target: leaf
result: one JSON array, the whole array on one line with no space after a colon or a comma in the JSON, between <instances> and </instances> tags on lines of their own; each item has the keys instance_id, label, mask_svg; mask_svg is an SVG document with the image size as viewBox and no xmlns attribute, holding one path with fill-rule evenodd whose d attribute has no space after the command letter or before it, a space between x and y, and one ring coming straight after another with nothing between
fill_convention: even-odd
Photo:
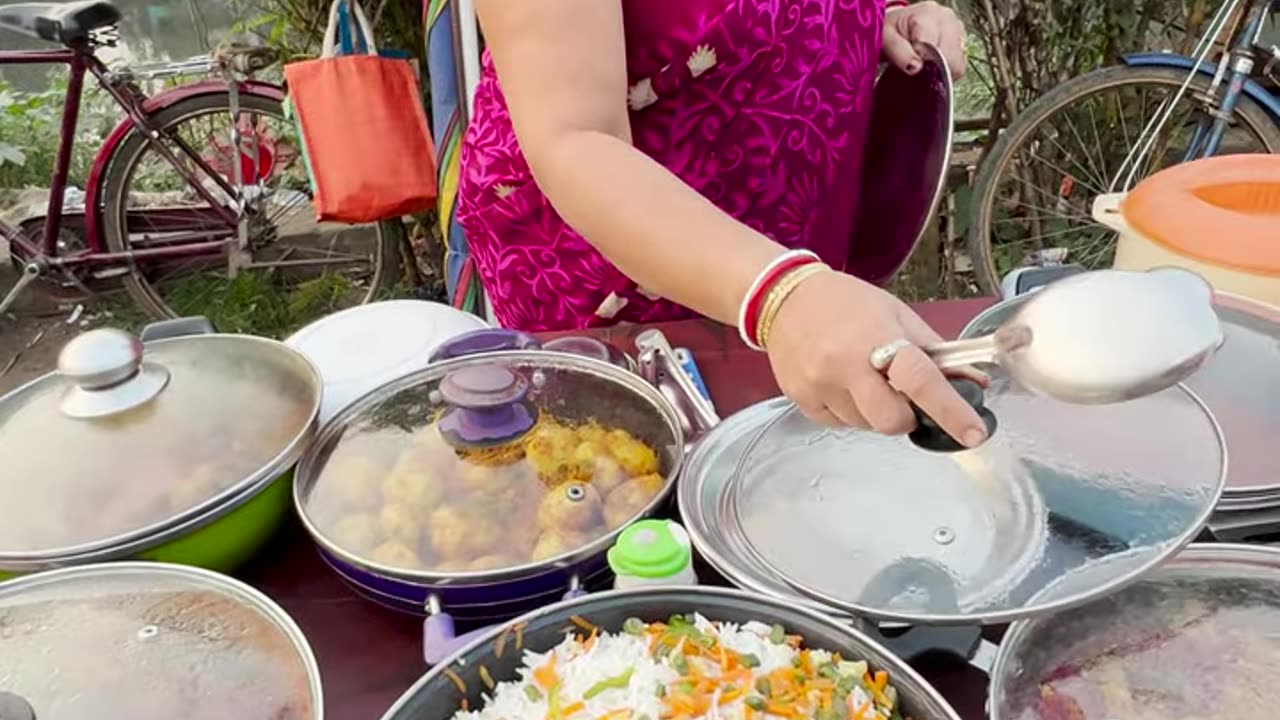
<instances>
[{"instance_id":1,"label":"leaf","mask_svg":"<svg viewBox=\"0 0 1280 720\"><path fill-rule=\"evenodd\" d=\"M24 166L26 162L26 155L21 149L13 145L5 143L0 143L0 166L7 164L19 166Z\"/></svg>"}]
</instances>

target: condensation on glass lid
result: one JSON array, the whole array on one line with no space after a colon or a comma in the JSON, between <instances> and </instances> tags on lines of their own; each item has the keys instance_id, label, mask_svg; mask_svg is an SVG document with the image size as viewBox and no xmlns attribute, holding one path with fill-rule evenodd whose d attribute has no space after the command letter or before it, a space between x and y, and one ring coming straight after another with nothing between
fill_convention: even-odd
<instances>
[{"instance_id":1,"label":"condensation on glass lid","mask_svg":"<svg viewBox=\"0 0 1280 720\"><path fill-rule=\"evenodd\" d=\"M907 440L852 430L834 431L812 424L794 410L777 419L742 457L738 476L729 487L737 533L757 559L806 596L847 612L904 622L1003 622L1033 614L1037 608L1076 601L1145 569L1188 540L1202 526L1222 490L1225 455L1217 426L1195 398L1179 388L1115 405L1072 405L1033 394L996 371L985 401L1000 423L991 439L975 450L955 453L926 451ZM1043 590L1068 575L1079 578L1068 597L1043 595Z\"/></svg>"},{"instance_id":2,"label":"condensation on glass lid","mask_svg":"<svg viewBox=\"0 0 1280 720\"><path fill-rule=\"evenodd\" d=\"M145 359L161 364L171 375L168 385L149 402L114 416L76 420L62 414L59 404L68 383L57 375L48 376L6 398L0 409L0 455L5 458L0 480L0 553L50 553L105 541L168 521L230 490L273 463L307 430L319 404L319 386L308 384L300 369L266 348L254 353L258 343L233 336L209 336L163 342L146 348Z\"/></svg>"},{"instance_id":3,"label":"condensation on glass lid","mask_svg":"<svg viewBox=\"0 0 1280 720\"><path fill-rule=\"evenodd\" d=\"M404 389L351 419L302 490L306 519L323 540L355 559L403 573L482 573L536 564L574 551L620 528L646 510L669 485L667 478L675 464L676 443L671 424L646 400L606 377L578 376L568 370L518 367L520 378L539 380L506 400L522 404L511 412L529 419L529 424L479 443L465 441L457 434L471 426L449 414L455 411L434 383ZM494 378L453 373L440 380L476 388ZM584 362L566 355L566 362Z\"/></svg>"},{"instance_id":4,"label":"condensation on glass lid","mask_svg":"<svg viewBox=\"0 0 1280 720\"><path fill-rule=\"evenodd\" d=\"M162 572L117 570L96 578L90 565L82 579L61 579L16 590L0 590L0 689L24 699L40 718L63 720L100 720L105 717L145 720L309 720L318 714L313 702L314 661L298 641L260 610L212 582L198 582Z\"/></svg>"},{"instance_id":5,"label":"condensation on glass lid","mask_svg":"<svg viewBox=\"0 0 1280 720\"><path fill-rule=\"evenodd\" d=\"M994 717L1004 720L1165 720L1190 717L1199 720L1274 720L1280 700L1280 687L1273 676L1280 659L1280 574L1275 567L1251 560L1218 564L1197 561L1197 545L1184 565L1181 558L1128 588L1079 608L1038 620L1008 639L1015 642L1006 667L1019 669L1016 675L1003 675L1006 686L992 697Z\"/></svg>"}]
</instances>

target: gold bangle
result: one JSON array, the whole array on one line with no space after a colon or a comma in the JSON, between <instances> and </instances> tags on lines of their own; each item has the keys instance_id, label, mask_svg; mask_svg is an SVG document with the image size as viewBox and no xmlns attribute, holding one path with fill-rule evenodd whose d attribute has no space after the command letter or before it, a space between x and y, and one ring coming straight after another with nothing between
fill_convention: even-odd
<instances>
[{"instance_id":1,"label":"gold bangle","mask_svg":"<svg viewBox=\"0 0 1280 720\"><path fill-rule=\"evenodd\" d=\"M757 336L762 346L767 347L767 339L770 334L776 318L785 302L798 287L811 277L827 272L830 268L824 264L810 264L796 269L779 281L771 291L761 315L760 331Z\"/></svg>"},{"instance_id":2,"label":"gold bangle","mask_svg":"<svg viewBox=\"0 0 1280 720\"><path fill-rule=\"evenodd\" d=\"M798 267L782 274L767 291L761 306L755 330L757 340L763 348L763 337L771 322L770 318L777 312L777 307L780 302L780 294L791 279L798 271L816 264L810 264Z\"/></svg>"}]
</instances>

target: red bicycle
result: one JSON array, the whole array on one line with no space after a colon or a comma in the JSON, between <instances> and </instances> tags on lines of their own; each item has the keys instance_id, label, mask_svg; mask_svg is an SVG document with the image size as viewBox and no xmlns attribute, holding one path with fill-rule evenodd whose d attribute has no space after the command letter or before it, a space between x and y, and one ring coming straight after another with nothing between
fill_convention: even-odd
<instances>
[{"instance_id":1,"label":"red bicycle","mask_svg":"<svg viewBox=\"0 0 1280 720\"><path fill-rule=\"evenodd\" d=\"M390 293L400 280L403 225L397 221L355 226L320 223L315 221L302 147L284 113L282 87L252 78L277 60L270 49L235 47L145 72L109 69L95 54L98 49L116 45L121 14L110 2L92 0L62 4L0 5L0 27L64 46L58 50L0 51L0 64L63 64L69 66L69 79L47 212L16 227L0 225L21 270L18 283L0 301L1 315L29 284L39 280L64 293L90 296L124 287L143 311L154 317L205 315L223 330L282 335L325 314ZM126 115L102 142L85 184L83 207L68 203L68 175L85 77L90 74ZM189 73L213 76L148 96L140 82Z\"/></svg>"}]
</instances>

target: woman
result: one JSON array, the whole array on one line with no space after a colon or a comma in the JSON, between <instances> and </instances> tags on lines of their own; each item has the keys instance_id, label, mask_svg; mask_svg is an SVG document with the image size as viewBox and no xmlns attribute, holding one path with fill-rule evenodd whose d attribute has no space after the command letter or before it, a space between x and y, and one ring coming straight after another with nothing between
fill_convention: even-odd
<instances>
[{"instance_id":1,"label":"woman","mask_svg":"<svg viewBox=\"0 0 1280 720\"><path fill-rule=\"evenodd\" d=\"M954 437L971 447L985 439L984 426L919 347L940 339L909 307L880 289L842 272L857 207L858 183L877 63L882 56L910 74L923 67L917 44L937 46L955 70L963 70L963 28L954 13L930 1L886 10L882 0L475 0L488 51L464 148L457 211L498 320L505 326L531 330L566 329L619 321L648 322L700 315L738 326L745 342L767 352L780 388L814 420L897 434L915 427L908 398L934 417Z\"/></svg>"}]
</instances>

